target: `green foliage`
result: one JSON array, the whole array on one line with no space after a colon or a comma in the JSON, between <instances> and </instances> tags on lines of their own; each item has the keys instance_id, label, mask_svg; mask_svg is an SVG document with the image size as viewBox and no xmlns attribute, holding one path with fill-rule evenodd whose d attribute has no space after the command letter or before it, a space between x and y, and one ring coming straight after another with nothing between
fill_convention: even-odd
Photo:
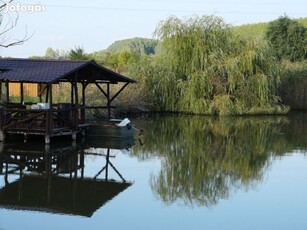
<instances>
[{"instance_id":1,"label":"green foliage","mask_svg":"<svg viewBox=\"0 0 307 230\"><path fill-rule=\"evenodd\" d=\"M112 69L119 73L121 73L125 72L128 67L129 66L135 63L140 59L140 55L136 54L138 53L133 53L128 51L124 51L122 52L114 53L110 53L108 56L108 58L105 63L108 66Z\"/></svg>"},{"instance_id":2,"label":"green foliage","mask_svg":"<svg viewBox=\"0 0 307 230\"><path fill-rule=\"evenodd\" d=\"M97 51L92 53L87 54L89 59L92 60L94 60L99 64L108 68L110 68L109 63L109 59L110 53L108 51L104 50L99 50L101 51Z\"/></svg>"},{"instance_id":3,"label":"green foliage","mask_svg":"<svg viewBox=\"0 0 307 230\"><path fill-rule=\"evenodd\" d=\"M144 93L148 95L148 101L152 101L152 110L181 112L199 114L213 114L226 115L260 113L286 113L289 109L280 105L276 92L279 83L280 69L264 43L253 39L242 40L233 33L230 26L225 23L221 18L210 16L203 16L182 20L172 17L160 23L155 33L161 41L163 52L144 63L138 63L138 67L130 70L129 75L144 79Z\"/></svg>"},{"instance_id":4,"label":"green foliage","mask_svg":"<svg viewBox=\"0 0 307 230\"><path fill-rule=\"evenodd\" d=\"M142 56L139 62L135 63L129 68L128 75L134 78L138 83L138 89L139 93L144 99L147 104L146 108L155 111L176 111L175 105L178 99L177 84L177 79L170 70L168 65L164 64L167 62L165 60L161 60L156 57L150 56Z\"/></svg>"},{"instance_id":5,"label":"green foliage","mask_svg":"<svg viewBox=\"0 0 307 230\"><path fill-rule=\"evenodd\" d=\"M195 71L202 71L210 67L214 60L218 59L223 55L223 51L227 51L227 46L231 37L229 26L223 22L222 18L207 16L199 18L197 17L188 19L184 21L177 18L173 17L161 22L155 32L156 36L160 38L166 56L168 56L170 60L170 64L172 68L179 76L176 76L182 79L189 75Z\"/></svg>"},{"instance_id":6,"label":"green foliage","mask_svg":"<svg viewBox=\"0 0 307 230\"><path fill-rule=\"evenodd\" d=\"M243 39L250 39L248 38L256 39L254 38L260 39L264 39L266 30L267 30L268 23L258 23L254 24L247 24L233 27L232 29L235 34L239 37Z\"/></svg>"},{"instance_id":7,"label":"green foliage","mask_svg":"<svg viewBox=\"0 0 307 230\"><path fill-rule=\"evenodd\" d=\"M45 51L45 55L44 58L49 59L65 59L67 56L67 52L63 51L65 50L60 50L58 49L54 50L50 47Z\"/></svg>"},{"instance_id":8,"label":"green foliage","mask_svg":"<svg viewBox=\"0 0 307 230\"><path fill-rule=\"evenodd\" d=\"M295 95L295 100L306 101L304 96L298 96L305 94L303 77L298 80L297 84L292 84L296 80L290 78L300 72L302 76L306 76L304 67L301 72L294 69L288 69L275 60L273 49L268 47L265 37L265 33L269 27L269 23L261 23L232 27L218 17L212 16L204 16L182 19L172 17L160 23L154 34L159 40L138 38L116 41L107 49L85 55L83 48L78 47L68 53L71 59L93 59L98 63L117 72L137 80L138 84L129 86L120 96L117 106L127 111L165 111L198 114L240 115L249 114L284 114L289 111L289 107L282 104L282 102L287 104L291 95ZM49 48L46 52L46 57L55 58L65 56L65 52ZM301 31L296 25L307 25L307 18L299 18L290 31L297 35ZM301 44L297 42L290 51L292 57ZM287 85L292 80L291 92L286 90ZM291 36L291 42L296 40L300 36ZM90 94L95 97L95 90ZM300 90L294 90L295 86ZM282 100L278 97L282 95Z\"/></svg>"},{"instance_id":9,"label":"green foliage","mask_svg":"<svg viewBox=\"0 0 307 230\"><path fill-rule=\"evenodd\" d=\"M307 29L304 25L300 24L296 21L285 16L277 19L277 20L270 22L266 32L266 39L268 40L272 50L271 51L279 60L283 59L287 59L291 61L298 61L302 60L307 59Z\"/></svg>"},{"instance_id":10,"label":"green foliage","mask_svg":"<svg viewBox=\"0 0 307 230\"><path fill-rule=\"evenodd\" d=\"M39 98L37 97L25 96L23 101L25 102L23 103L37 103L39 102ZM15 103L20 103L21 100L19 96L10 96L10 102Z\"/></svg>"},{"instance_id":11,"label":"green foliage","mask_svg":"<svg viewBox=\"0 0 307 230\"><path fill-rule=\"evenodd\" d=\"M134 39L129 39L116 41L107 48L107 51L111 53L116 53L127 52L135 53L139 55L142 55L147 54L145 55L155 54L155 49L157 45L158 41L153 39L139 38L132 38Z\"/></svg>"},{"instance_id":12,"label":"green foliage","mask_svg":"<svg viewBox=\"0 0 307 230\"><path fill-rule=\"evenodd\" d=\"M305 18L302 17L300 18L298 18L297 21L298 23L304 25L306 28L307 26L307 17L303 17Z\"/></svg>"},{"instance_id":13,"label":"green foliage","mask_svg":"<svg viewBox=\"0 0 307 230\"><path fill-rule=\"evenodd\" d=\"M69 58L67 59L74 60L87 60L89 59L87 55L85 53L83 48L78 46L79 47L74 48L76 49L71 49L68 53L67 57Z\"/></svg>"},{"instance_id":14,"label":"green foliage","mask_svg":"<svg viewBox=\"0 0 307 230\"><path fill-rule=\"evenodd\" d=\"M293 63L289 61L285 61L281 64L285 70L282 78L281 85L279 91L280 96L284 103L288 104L292 109L307 109L307 90L306 92L307 86L307 60L304 61Z\"/></svg>"}]
</instances>

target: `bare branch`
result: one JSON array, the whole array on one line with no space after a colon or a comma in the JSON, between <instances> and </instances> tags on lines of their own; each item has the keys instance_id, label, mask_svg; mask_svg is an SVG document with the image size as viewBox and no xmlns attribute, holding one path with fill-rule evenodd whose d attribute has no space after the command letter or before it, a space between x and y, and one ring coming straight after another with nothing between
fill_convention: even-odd
<instances>
[{"instance_id":1,"label":"bare branch","mask_svg":"<svg viewBox=\"0 0 307 230\"><path fill-rule=\"evenodd\" d=\"M1 33L0 31L0 36L6 33L12 29L17 26L17 22L19 18L19 14L18 13L16 17L12 22L10 19L4 27L3 31Z\"/></svg>"},{"instance_id":2,"label":"bare branch","mask_svg":"<svg viewBox=\"0 0 307 230\"><path fill-rule=\"evenodd\" d=\"M25 42L29 40L34 34L33 32L30 36L28 36L27 29L26 30L25 36L22 39L16 40L10 43L4 44L0 44L0 47L5 48L6 48L17 45L21 45Z\"/></svg>"},{"instance_id":3,"label":"bare branch","mask_svg":"<svg viewBox=\"0 0 307 230\"><path fill-rule=\"evenodd\" d=\"M1 1L2 3L2 5L0 5L0 13L7 5L8 4L14 1L12 0L6 2L5 1Z\"/></svg>"},{"instance_id":4,"label":"bare branch","mask_svg":"<svg viewBox=\"0 0 307 230\"><path fill-rule=\"evenodd\" d=\"M9 13L5 15L8 15L9 19L8 19L6 24L3 27L0 32L0 36L2 39L2 41L0 43L0 47L5 48L6 48L17 45L21 45L32 37L34 33L32 33L29 37L28 35L27 28L26 28L24 37L20 39L15 39L14 41L10 41L10 42L4 37L8 32L14 29L17 25L19 19L19 15L20 14L16 13L16 17L11 17L11 15ZM2 16L3 17L1 12L4 10L7 5L13 2L13 0L10 0L6 2L2 0L0 0L1 4L0 2L0 27L2 24L3 20Z\"/></svg>"}]
</instances>

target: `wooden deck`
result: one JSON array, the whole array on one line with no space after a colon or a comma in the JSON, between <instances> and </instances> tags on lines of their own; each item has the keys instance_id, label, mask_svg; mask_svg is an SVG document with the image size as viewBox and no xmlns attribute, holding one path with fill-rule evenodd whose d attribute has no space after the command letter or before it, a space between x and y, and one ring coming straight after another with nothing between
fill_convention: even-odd
<instances>
[{"instance_id":1,"label":"wooden deck","mask_svg":"<svg viewBox=\"0 0 307 230\"><path fill-rule=\"evenodd\" d=\"M73 140L75 140L78 133L80 133L84 135L85 131L89 126L89 124L84 123L84 119L80 119L78 115L80 112L80 106L78 109L74 108L61 108L61 106L53 105L53 108L45 109L32 109L20 104L14 104L10 104L5 106L0 107L0 141L4 141L7 134L11 134L24 135L25 139L29 135L40 135L45 137L45 142L46 144L50 143L50 138L56 136L60 136L71 135Z\"/></svg>"}]
</instances>

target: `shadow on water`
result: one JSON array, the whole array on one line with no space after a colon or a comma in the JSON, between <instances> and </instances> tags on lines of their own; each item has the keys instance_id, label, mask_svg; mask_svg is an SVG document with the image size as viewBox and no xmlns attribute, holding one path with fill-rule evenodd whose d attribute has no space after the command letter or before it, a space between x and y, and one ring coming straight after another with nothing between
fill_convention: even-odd
<instances>
[{"instance_id":1,"label":"shadow on water","mask_svg":"<svg viewBox=\"0 0 307 230\"><path fill-rule=\"evenodd\" d=\"M178 116L174 117L154 117L139 125L145 129L143 145L133 147L133 154L141 158L146 158L154 155L162 158L161 170L150 178L150 185L157 197L167 204L178 202L193 206L209 206L216 205L220 199L227 199L231 193L239 189L247 190L252 189L263 180L265 174L274 158L291 152L295 149L303 150L307 148L306 136L307 132L307 117L302 114L297 116L245 117L223 117L219 118L213 117Z\"/></svg>"},{"instance_id":2,"label":"shadow on water","mask_svg":"<svg viewBox=\"0 0 307 230\"><path fill-rule=\"evenodd\" d=\"M40 142L22 143L1 143L0 148L0 171L4 186L0 190L0 207L11 209L24 210L39 211L91 217L95 211L133 184L126 181L123 176L111 162L111 158L116 157L112 153L113 149L117 149L127 148L133 144L127 143L117 146L111 141L103 143L91 140L93 142L83 142L80 144L73 142L57 142L50 145L45 145ZM85 158L91 156L105 158L105 163L101 168L94 176L88 177L85 171ZM109 170L115 170L119 180L109 179Z\"/></svg>"}]
</instances>

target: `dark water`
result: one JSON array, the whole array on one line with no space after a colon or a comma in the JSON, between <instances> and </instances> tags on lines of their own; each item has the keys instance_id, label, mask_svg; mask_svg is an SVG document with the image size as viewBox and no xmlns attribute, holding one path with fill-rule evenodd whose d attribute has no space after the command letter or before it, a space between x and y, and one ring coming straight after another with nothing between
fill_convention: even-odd
<instances>
[{"instance_id":1,"label":"dark water","mask_svg":"<svg viewBox=\"0 0 307 230\"><path fill-rule=\"evenodd\" d=\"M143 136L121 142L97 140L80 140L76 143L63 140L54 140L49 147L35 141L25 144L21 142L10 142L1 145L0 208L0 229L192 229L307 229L307 214L306 210L307 198L307 113L300 113L288 116L223 118L205 117L154 117L134 120L134 123L145 131Z\"/></svg>"}]
</instances>

